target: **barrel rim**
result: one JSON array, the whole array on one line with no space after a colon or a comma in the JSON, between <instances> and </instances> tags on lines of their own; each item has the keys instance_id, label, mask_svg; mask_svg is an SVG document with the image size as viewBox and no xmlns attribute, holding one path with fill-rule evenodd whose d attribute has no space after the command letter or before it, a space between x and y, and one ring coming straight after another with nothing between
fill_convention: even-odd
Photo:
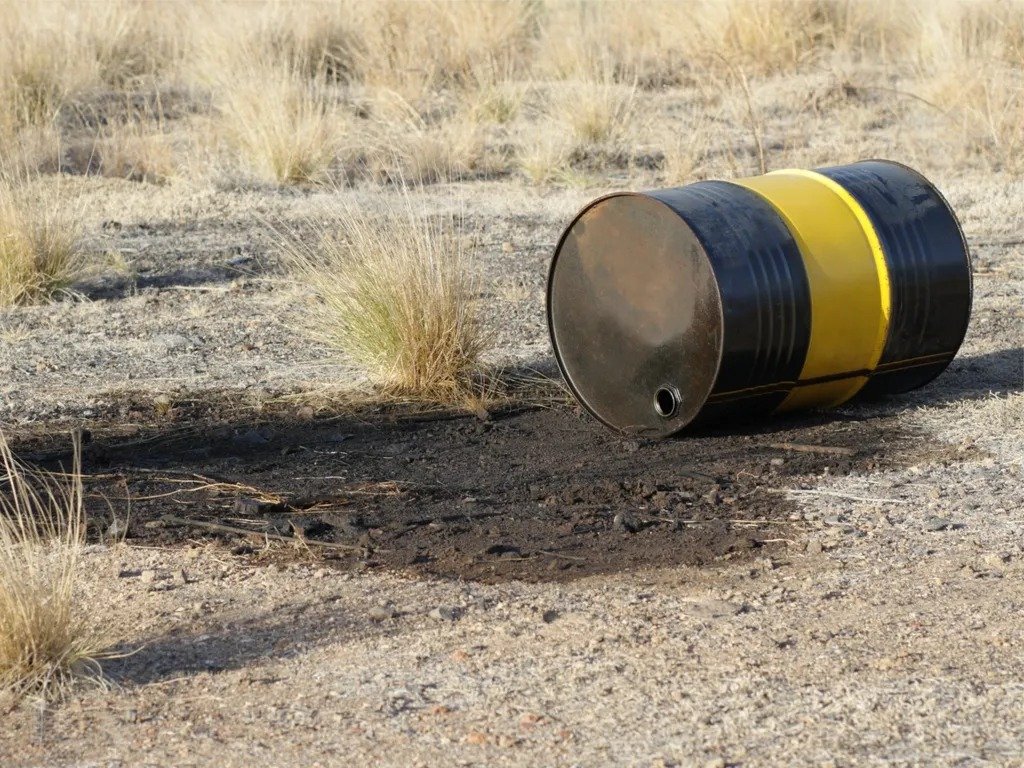
<instances>
[{"instance_id":1,"label":"barrel rim","mask_svg":"<svg viewBox=\"0 0 1024 768\"><path fill-rule=\"evenodd\" d=\"M717 347L716 375L694 416L676 429L655 435L631 432L606 420L590 405L574 383L566 368L556 339L552 311L552 292L554 272L564 244L571 230L586 213L597 205L617 197L636 197L648 199L667 209L691 232L698 243L714 275L714 266L707 254L706 244L689 222L666 202L647 191L613 191L600 196L585 204L564 228L556 244L548 269L545 296L545 314L547 322L549 340L560 372L564 382L578 402L599 422L619 434L640 437L655 437L663 439L679 434L697 419L713 391L721 365L724 346L721 340ZM717 306L719 326L724 329L725 320L721 289L716 278L715 290L718 297Z\"/></svg>"}]
</instances>

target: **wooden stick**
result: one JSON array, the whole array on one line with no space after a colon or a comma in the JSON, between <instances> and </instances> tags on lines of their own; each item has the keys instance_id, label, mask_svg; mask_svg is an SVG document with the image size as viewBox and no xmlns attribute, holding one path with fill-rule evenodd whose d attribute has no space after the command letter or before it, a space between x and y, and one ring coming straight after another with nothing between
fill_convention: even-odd
<instances>
[{"instance_id":1,"label":"wooden stick","mask_svg":"<svg viewBox=\"0 0 1024 768\"><path fill-rule=\"evenodd\" d=\"M851 456L856 454L856 449L846 447L793 443L785 442L783 443L772 443L769 447L777 449L784 450L808 453L817 453L847 456Z\"/></svg>"},{"instance_id":2,"label":"wooden stick","mask_svg":"<svg viewBox=\"0 0 1024 768\"><path fill-rule=\"evenodd\" d=\"M324 542L306 538L301 539L268 532L255 531L240 527L198 520L192 520L171 515L165 515L160 518L164 522L176 525L197 527L217 532L239 534L266 538L274 540L311 545L327 548L351 551L359 551L365 548L359 545L350 545L332 542Z\"/></svg>"}]
</instances>

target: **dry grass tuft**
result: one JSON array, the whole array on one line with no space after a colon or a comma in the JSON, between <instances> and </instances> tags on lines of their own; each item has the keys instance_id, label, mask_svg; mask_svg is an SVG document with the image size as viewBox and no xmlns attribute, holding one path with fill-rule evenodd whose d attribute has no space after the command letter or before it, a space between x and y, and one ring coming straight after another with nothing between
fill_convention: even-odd
<instances>
[{"instance_id":1,"label":"dry grass tuft","mask_svg":"<svg viewBox=\"0 0 1024 768\"><path fill-rule=\"evenodd\" d=\"M577 84L550 94L547 112L553 120L565 122L578 144L585 148L595 144L606 144L619 142L628 137L634 125L637 107L636 88L634 84L615 84L609 77Z\"/></svg>"},{"instance_id":2,"label":"dry grass tuft","mask_svg":"<svg viewBox=\"0 0 1024 768\"><path fill-rule=\"evenodd\" d=\"M338 156L346 130L347 118L331 91L318 81L311 81L295 68L287 65L255 64L221 83L221 105L216 125L216 132L224 138L240 163L247 171L264 180L283 184L322 181L328 178Z\"/></svg>"},{"instance_id":3,"label":"dry grass tuft","mask_svg":"<svg viewBox=\"0 0 1024 768\"><path fill-rule=\"evenodd\" d=\"M384 214L379 216L349 207L336 226L317 225L312 238L286 234L281 243L297 283L316 292L316 301L308 305L308 328L320 340L360 367L375 385L388 395L424 402L460 404L471 390L473 374L488 343L477 310L477 281L472 272L473 249L464 238L459 220L453 217L431 217L419 209L407 191L403 190Z\"/></svg>"},{"instance_id":4,"label":"dry grass tuft","mask_svg":"<svg viewBox=\"0 0 1024 768\"><path fill-rule=\"evenodd\" d=\"M80 447L76 440L72 472L65 476L51 475L25 466L12 453L4 435L0 431L0 467L5 475L0 480L0 692L19 698L30 693L49 695L60 692L75 679L83 677L99 680L100 671L97 661L109 641L79 601L78 586L84 567L81 558L85 524L80 463Z\"/></svg>"},{"instance_id":5,"label":"dry grass tuft","mask_svg":"<svg viewBox=\"0 0 1024 768\"><path fill-rule=\"evenodd\" d=\"M65 291L81 272L81 230L77 212L60 194L60 190L15 185L9 181L0 180L0 307L43 302Z\"/></svg>"},{"instance_id":6,"label":"dry grass tuft","mask_svg":"<svg viewBox=\"0 0 1024 768\"><path fill-rule=\"evenodd\" d=\"M517 152L517 162L519 170L531 183L540 184L565 180L572 174L571 163L573 152L573 141L556 126L546 131L529 134L524 138Z\"/></svg>"}]
</instances>

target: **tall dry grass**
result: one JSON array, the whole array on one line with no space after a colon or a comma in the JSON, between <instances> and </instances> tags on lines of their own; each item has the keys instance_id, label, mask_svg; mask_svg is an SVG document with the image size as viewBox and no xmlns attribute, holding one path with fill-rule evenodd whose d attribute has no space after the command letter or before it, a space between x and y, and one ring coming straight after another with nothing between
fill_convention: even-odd
<instances>
[{"instance_id":1,"label":"tall dry grass","mask_svg":"<svg viewBox=\"0 0 1024 768\"><path fill-rule=\"evenodd\" d=\"M448 143L446 162L474 174L506 169L505 155L480 147L544 144L532 134L550 130L550 115L529 109L527 93L562 90L567 98L551 107L584 144L604 144L617 129L630 144L643 143L651 132L643 121L613 117L623 110L628 118L664 88L700 93L693 108L713 117L723 101L745 98L736 71L749 78L751 91L793 73L849 72L895 102L911 93L949 112L957 128L947 140L994 167L1011 167L1020 147L1020 76L1024 31L1024 4L1018 0L943 0L909 5L892 0L654 0L642 3L590 2L586 0L479 0L222 3L146 3L135 0L0 0L0 141L36 162L69 137L68 116L102 92L130 93L141 87L191 92L199 105L210 98L222 152L256 176L284 184L348 173L386 137L393 166L371 176L388 181L398 172L417 175L416 158L439 154L438 145ZM362 99L407 103L414 113L404 124L388 125L384 114L350 115L349 106ZM636 89L635 98L623 106L608 102L616 88ZM457 123L486 125L482 142Z\"/></svg>"},{"instance_id":2,"label":"tall dry grass","mask_svg":"<svg viewBox=\"0 0 1024 768\"><path fill-rule=\"evenodd\" d=\"M401 189L383 213L373 213L352 206L330 223L309 223L311 233L286 232L278 238L297 284L314 292L315 300L305 306L305 328L312 336L360 368L383 393L401 398L445 404L462 402L472 389L472 379L488 341L478 311L478 286L473 267L474 250L456 216L427 215L407 189Z\"/></svg>"},{"instance_id":3,"label":"tall dry grass","mask_svg":"<svg viewBox=\"0 0 1024 768\"><path fill-rule=\"evenodd\" d=\"M316 182L327 179L341 152L346 132L347 117L334 93L324 83L304 77L301 71L293 65L256 62L230 73L218 86L219 106L214 126L216 134L223 138L233 157L245 171L264 180L277 183Z\"/></svg>"},{"instance_id":4,"label":"tall dry grass","mask_svg":"<svg viewBox=\"0 0 1024 768\"><path fill-rule=\"evenodd\" d=\"M80 583L85 571L82 555L85 527L79 444L75 443L73 467L67 475L55 475L30 468L15 457L4 435L0 432L0 615L0 692L16 698L35 692L50 695L61 690L78 677L101 679L98 661L109 642L91 610L80 601Z\"/></svg>"},{"instance_id":5,"label":"tall dry grass","mask_svg":"<svg viewBox=\"0 0 1024 768\"><path fill-rule=\"evenodd\" d=\"M60 188L14 181L0 177L0 307L43 302L66 292L82 271L81 225L77 206L64 199Z\"/></svg>"}]
</instances>

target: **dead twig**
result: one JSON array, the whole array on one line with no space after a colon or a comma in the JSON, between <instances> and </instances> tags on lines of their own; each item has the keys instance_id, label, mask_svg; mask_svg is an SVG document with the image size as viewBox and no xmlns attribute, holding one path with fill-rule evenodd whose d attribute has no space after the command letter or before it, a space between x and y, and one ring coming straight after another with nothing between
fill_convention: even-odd
<instances>
[{"instance_id":1,"label":"dead twig","mask_svg":"<svg viewBox=\"0 0 1024 768\"><path fill-rule=\"evenodd\" d=\"M875 503L908 504L908 500L873 497L865 497L833 491L818 489L765 489L772 492L802 495L817 495L826 496L862 502Z\"/></svg>"},{"instance_id":2,"label":"dead twig","mask_svg":"<svg viewBox=\"0 0 1024 768\"><path fill-rule=\"evenodd\" d=\"M846 447L783 442L781 443L771 443L769 447L781 450L810 453L817 453L846 456L851 456L857 453L856 449Z\"/></svg>"},{"instance_id":3,"label":"dead twig","mask_svg":"<svg viewBox=\"0 0 1024 768\"><path fill-rule=\"evenodd\" d=\"M191 520L171 515L165 515L160 518L163 522L175 525L195 527L222 533L230 533L251 536L260 536L271 540L317 546L324 548L351 551L362 551L365 547L358 545L350 545L333 542L325 542L309 539L304 537L301 539L268 532L255 531L241 527L199 520Z\"/></svg>"}]
</instances>

